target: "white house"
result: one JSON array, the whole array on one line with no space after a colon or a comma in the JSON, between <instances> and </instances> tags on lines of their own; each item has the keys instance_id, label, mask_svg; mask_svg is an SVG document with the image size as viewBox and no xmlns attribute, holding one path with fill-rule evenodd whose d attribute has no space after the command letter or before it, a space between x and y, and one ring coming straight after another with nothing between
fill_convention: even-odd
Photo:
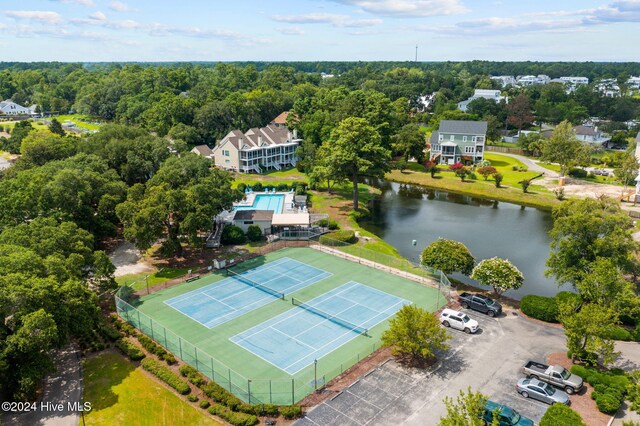
<instances>
[{"instance_id":1,"label":"white house","mask_svg":"<svg viewBox=\"0 0 640 426\"><path fill-rule=\"evenodd\" d=\"M218 142L212 153L216 166L229 170L239 171L245 173L255 172L260 173L264 170L279 170L285 167L295 166L297 161L295 152L301 142L295 130L291 131L283 126L268 125L262 128L253 128L243 134L240 130L233 130Z\"/></svg>"},{"instance_id":2,"label":"white house","mask_svg":"<svg viewBox=\"0 0 640 426\"><path fill-rule=\"evenodd\" d=\"M573 85L585 85L589 84L589 79L586 77L566 76L564 77L560 77L560 80Z\"/></svg>"},{"instance_id":3,"label":"white house","mask_svg":"<svg viewBox=\"0 0 640 426\"><path fill-rule=\"evenodd\" d=\"M461 111L466 112L468 108L469 103L477 99L482 98L492 100L497 103L504 99L508 104L508 97L501 96L501 91L499 90L475 89L473 96L464 101L458 103L458 107Z\"/></svg>"},{"instance_id":4,"label":"white house","mask_svg":"<svg viewBox=\"0 0 640 426\"><path fill-rule=\"evenodd\" d=\"M627 81L627 84L630 89L635 90L639 90L640 88L640 76L638 77L631 76Z\"/></svg>"},{"instance_id":5,"label":"white house","mask_svg":"<svg viewBox=\"0 0 640 426\"><path fill-rule=\"evenodd\" d=\"M575 132L578 139L584 142L595 145L601 145L611 140L611 136L599 130L597 126L593 127L580 125L573 128Z\"/></svg>"},{"instance_id":6,"label":"white house","mask_svg":"<svg viewBox=\"0 0 640 426\"><path fill-rule=\"evenodd\" d=\"M491 76L490 79L499 83L500 83L501 87L515 86L516 84L516 79L512 76L505 75L501 76Z\"/></svg>"},{"instance_id":7,"label":"white house","mask_svg":"<svg viewBox=\"0 0 640 426\"><path fill-rule=\"evenodd\" d=\"M15 103L11 99L0 102L0 115L32 115L35 111L30 108L24 107L20 105Z\"/></svg>"},{"instance_id":8,"label":"white house","mask_svg":"<svg viewBox=\"0 0 640 426\"><path fill-rule=\"evenodd\" d=\"M595 86L595 90L601 93L607 97L617 97L621 95L620 87L618 85L616 79L610 78L612 79L602 79L597 82Z\"/></svg>"},{"instance_id":9,"label":"white house","mask_svg":"<svg viewBox=\"0 0 640 426\"><path fill-rule=\"evenodd\" d=\"M540 75L536 76L530 75L525 76L518 76L516 79L517 84L520 86L526 86L546 84L552 81L548 75Z\"/></svg>"},{"instance_id":10,"label":"white house","mask_svg":"<svg viewBox=\"0 0 640 426\"><path fill-rule=\"evenodd\" d=\"M233 219L233 224L241 228L246 233L250 225L258 225L264 235L271 227L274 214L274 211L270 210L236 210Z\"/></svg>"}]
</instances>

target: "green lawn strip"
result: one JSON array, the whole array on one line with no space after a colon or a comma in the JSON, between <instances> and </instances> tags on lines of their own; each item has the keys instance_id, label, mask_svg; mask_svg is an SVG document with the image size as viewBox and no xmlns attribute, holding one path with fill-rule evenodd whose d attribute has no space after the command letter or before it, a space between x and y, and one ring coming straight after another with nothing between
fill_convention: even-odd
<instances>
[{"instance_id":1,"label":"green lawn strip","mask_svg":"<svg viewBox=\"0 0 640 426\"><path fill-rule=\"evenodd\" d=\"M134 274L132 274L116 277L116 282L120 285L130 285L134 283L131 287L135 290L146 288L147 282L150 288L156 285L161 284L169 280L183 276L187 274L189 268L163 268L161 271L157 270L154 272L145 272ZM148 276L147 280L144 279Z\"/></svg>"},{"instance_id":2,"label":"green lawn strip","mask_svg":"<svg viewBox=\"0 0 640 426\"><path fill-rule=\"evenodd\" d=\"M285 184L290 185L293 181L307 182L306 174L299 172L295 167L284 170L276 171L271 171L261 174L254 174L234 173L234 176L236 184L241 182L248 185L252 185L258 182L271 185Z\"/></svg>"},{"instance_id":3,"label":"green lawn strip","mask_svg":"<svg viewBox=\"0 0 640 426\"><path fill-rule=\"evenodd\" d=\"M96 122L100 120L96 119L93 119L89 116L77 114L71 115L60 115L55 117L60 123L64 124L65 121L70 121L75 123L78 128L89 130L99 130L102 124L96 124Z\"/></svg>"},{"instance_id":4,"label":"green lawn strip","mask_svg":"<svg viewBox=\"0 0 640 426\"><path fill-rule=\"evenodd\" d=\"M167 300L226 278L225 274L212 274L190 283L185 283L142 297L141 316L146 332L151 333L150 323L145 314L153 318L153 333L158 341L184 360L195 367L197 357L198 368L211 378L213 365L215 379L221 386L228 388L229 371L225 366L231 367L232 383L245 391L251 386L252 402L291 404L292 383L290 379L295 378L294 386L295 400L299 400L312 391L313 364L292 376L230 341L231 337L293 308L289 295L285 301L275 299L266 305L217 327L208 329L163 302ZM444 303L444 299L436 289L375 269L309 248L287 248L252 260L246 267L256 267L286 256L306 263L331 273L332 275L291 295L305 301L325 293L350 281L355 281L403 298L431 311ZM318 360L318 374L328 381L379 346L381 335L387 325L385 321L369 331L369 336L359 336ZM166 342L163 326L168 329ZM193 348L193 343L198 346L197 355ZM135 312L130 319L138 321ZM172 334L180 335L180 343ZM207 353L217 359L212 362ZM251 379L250 385L245 379Z\"/></svg>"},{"instance_id":5,"label":"green lawn strip","mask_svg":"<svg viewBox=\"0 0 640 426\"><path fill-rule=\"evenodd\" d=\"M6 130L4 131L8 131L12 130L19 121L13 120L11 121L0 121L0 127L2 127ZM29 120L34 128L34 129L39 130L43 130L49 128L46 124L39 122L31 120Z\"/></svg>"},{"instance_id":6,"label":"green lawn strip","mask_svg":"<svg viewBox=\"0 0 640 426\"><path fill-rule=\"evenodd\" d=\"M190 404L127 360L120 354L107 352L85 359L83 367L84 401L92 403L92 410L85 415L84 419L87 425L142 425L156 426L155 425L175 426L188 425L206 426L221 425L208 414Z\"/></svg>"}]
</instances>

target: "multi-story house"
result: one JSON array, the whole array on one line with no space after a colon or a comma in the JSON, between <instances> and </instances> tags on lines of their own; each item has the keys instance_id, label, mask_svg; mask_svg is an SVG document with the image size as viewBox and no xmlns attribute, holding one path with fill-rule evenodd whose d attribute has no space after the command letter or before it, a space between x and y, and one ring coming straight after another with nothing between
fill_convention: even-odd
<instances>
[{"instance_id":1,"label":"multi-story house","mask_svg":"<svg viewBox=\"0 0 640 426\"><path fill-rule=\"evenodd\" d=\"M0 102L0 115L33 115L35 110L35 106L31 108L24 107L14 102L10 99Z\"/></svg>"},{"instance_id":2,"label":"multi-story house","mask_svg":"<svg viewBox=\"0 0 640 426\"><path fill-rule=\"evenodd\" d=\"M497 81L501 86L502 87L514 86L516 85L516 81L514 77L509 75L504 75L500 76L492 76L489 78L493 81Z\"/></svg>"},{"instance_id":3,"label":"multi-story house","mask_svg":"<svg viewBox=\"0 0 640 426\"><path fill-rule=\"evenodd\" d=\"M296 130L291 131L282 126L269 125L265 127L251 129L243 134L240 130L233 130L218 142L212 153L216 166L226 169L248 173L254 172L261 173L266 170L275 170L296 165L297 159L295 152L301 141L297 136Z\"/></svg>"},{"instance_id":4,"label":"multi-story house","mask_svg":"<svg viewBox=\"0 0 640 426\"><path fill-rule=\"evenodd\" d=\"M431 149L430 153L432 161L435 161L440 164L453 164L459 162L469 165L478 163L484 159L484 152L487 128L487 121L442 120L439 125L439 130L432 133L430 141Z\"/></svg>"},{"instance_id":5,"label":"multi-story house","mask_svg":"<svg viewBox=\"0 0 640 426\"><path fill-rule=\"evenodd\" d=\"M518 76L516 79L517 84L524 87L527 86L544 84L548 84L551 80L549 76L545 75L540 75L536 76L530 75L524 76Z\"/></svg>"},{"instance_id":6,"label":"multi-story house","mask_svg":"<svg viewBox=\"0 0 640 426\"><path fill-rule=\"evenodd\" d=\"M473 96L464 101L457 103L458 107L461 111L466 112L468 108L469 103L479 98L483 98L485 99L492 100L497 103L504 99L508 104L508 97L504 96L501 96L501 91L499 90L475 89Z\"/></svg>"}]
</instances>

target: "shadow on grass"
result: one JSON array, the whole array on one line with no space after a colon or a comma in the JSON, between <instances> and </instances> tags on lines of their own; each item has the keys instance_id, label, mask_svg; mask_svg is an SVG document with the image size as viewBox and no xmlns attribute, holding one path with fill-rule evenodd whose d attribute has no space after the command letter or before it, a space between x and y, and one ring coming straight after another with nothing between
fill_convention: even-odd
<instances>
[{"instance_id":1,"label":"shadow on grass","mask_svg":"<svg viewBox=\"0 0 640 426\"><path fill-rule=\"evenodd\" d=\"M498 168L499 167L508 167L512 165L513 164L507 161L496 160L492 160L491 162L491 166Z\"/></svg>"},{"instance_id":2,"label":"shadow on grass","mask_svg":"<svg viewBox=\"0 0 640 426\"><path fill-rule=\"evenodd\" d=\"M85 400L92 402L92 410L98 411L113 406L119 402L119 396L113 392L112 388L123 382L137 367L125 359L120 355L116 353L106 352L90 358L85 361L83 371L84 381L87 385L85 389Z\"/></svg>"}]
</instances>

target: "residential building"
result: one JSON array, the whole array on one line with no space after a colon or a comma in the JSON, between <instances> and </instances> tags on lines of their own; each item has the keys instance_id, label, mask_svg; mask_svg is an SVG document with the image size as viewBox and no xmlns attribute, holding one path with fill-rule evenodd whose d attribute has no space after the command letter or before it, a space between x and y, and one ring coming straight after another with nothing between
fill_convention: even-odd
<instances>
[{"instance_id":1,"label":"residential building","mask_svg":"<svg viewBox=\"0 0 640 426\"><path fill-rule=\"evenodd\" d=\"M559 79L564 82L570 84L577 86L578 85L585 85L589 84L589 79L586 77L566 76L564 77L560 77Z\"/></svg>"},{"instance_id":2,"label":"residential building","mask_svg":"<svg viewBox=\"0 0 640 426\"><path fill-rule=\"evenodd\" d=\"M206 145L198 145L193 148L190 152L194 153L201 156L208 158L213 159L213 151Z\"/></svg>"},{"instance_id":3,"label":"residential building","mask_svg":"<svg viewBox=\"0 0 640 426\"><path fill-rule=\"evenodd\" d=\"M518 76L516 79L517 84L520 86L526 86L546 84L551 81L550 77L546 75L540 75L536 76L530 75L524 76Z\"/></svg>"},{"instance_id":4,"label":"residential building","mask_svg":"<svg viewBox=\"0 0 640 426\"><path fill-rule=\"evenodd\" d=\"M431 149L430 154L432 160L440 164L453 164L457 162L461 162L465 164L475 164L483 160L487 128L487 121L442 120L439 125L439 129L432 133L430 141Z\"/></svg>"},{"instance_id":5,"label":"residential building","mask_svg":"<svg viewBox=\"0 0 640 426\"><path fill-rule=\"evenodd\" d=\"M612 79L602 79L595 84L595 90L601 93L607 97L617 97L621 95L620 87L618 85L616 79L610 78Z\"/></svg>"},{"instance_id":6,"label":"residential building","mask_svg":"<svg viewBox=\"0 0 640 426\"><path fill-rule=\"evenodd\" d=\"M636 137L635 142L636 140L635 157L637 162L640 163L640 131L639 131ZM636 184L635 198L634 202L636 202L640 201L640 170L639 173L635 180Z\"/></svg>"},{"instance_id":7,"label":"residential building","mask_svg":"<svg viewBox=\"0 0 640 426\"><path fill-rule=\"evenodd\" d=\"M573 126L574 130L578 139L584 142L595 145L602 145L611 140L611 136L599 130L597 126L593 127L583 126L585 125Z\"/></svg>"},{"instance_id":8,"label":"residential building","mask_svg":"<svg viewBox=\"0 0 640 426\"><path fill-rule=\"evenodd\" d=\"M24 107L14 102L10 99L0 102L0 115L31 115L35 113L35 108L30 108Z\"/></svg>"},{"instance_id":9,"label":"residential building","mask_svg":"<svg viewBox=\"0 0 640 426\"><path fill-rule=\"evenodd\" d=\"M276 127L286 127L287 125L287 120L289 113L288 111L284 111L271 121L269 124L273 125Z\"/></svg>"},{"instance_id":10,"label":"residential building","mask_svg":"<svg viewBox=\"0 0 640 426\"><path fill-rule=\"evenodd\" d=\"M274 214L274 210L236 210L233 219L233 224L241 228L246 233L249 226L254 225L259 226L263 234L270 230Z\"/></svg>"},{"instance_id":11,"label":"residential building","mask_svg":"<svg viewBox=\"0 0 640 426\"><path fill-rule=\"evenodd\" d=\"M475 89L473 96L464 101L458 103L458 107L461 111L466 112L468 108L469 103L477 99L482 98L492 100L497 103L504 99L508 104L508 97L504 96L501 96L501 91L497 90Z\"/></svg>"},{"instance_id":12,"label":"residential building","mask_svg":"<svg viewBox=\"0 0 640 426\"><path fill-rule=\"evenodd\" d=\"M627 86L628 84L629 89L634 90L639 90L640 88L640 76L638 77L631 76L627 81Z\"/></svg>"},{"instance_id":13,"label":"residential building","mask_svg":"<svg viewBox=\"0 0 640 426\"><path fill-rule=\"evenodd\" d=\"M490 79L494 81L496 81L504 88L510 86L515 86L516 84L516 79L512 76L504 75L502 76L491 76Z\"/></svg>"},{"instance_id":14,"label":"residential building","mask_svg":"<svg viewBox=\"0 0 640 426\"><path fill-rule=\"evenodd\" d=\"M254 172L261 173L265 170L279 170L284 167L295 166L297 161L295 152L301 141L298 137L295 130L291 131L282 126L269 125L262 128L253 128L243 134L240 130L233 130L218 142L212 153L216 166L226 169L248 173Z\"/></svg>"}]
</instances>

